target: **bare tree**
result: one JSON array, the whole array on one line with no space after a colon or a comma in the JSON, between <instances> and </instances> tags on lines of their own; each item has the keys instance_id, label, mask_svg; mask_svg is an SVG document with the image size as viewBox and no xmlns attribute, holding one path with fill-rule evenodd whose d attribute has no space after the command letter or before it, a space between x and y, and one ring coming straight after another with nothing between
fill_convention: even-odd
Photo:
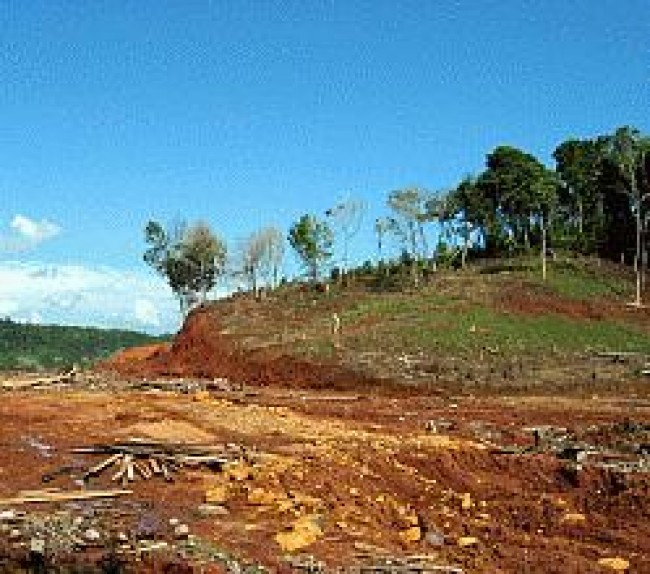
<instances>
[{"instance_id":1,"label":"bare tree","mask_svg":"<svg viewBox=\"0 0 650 574\"><path fill-rule=\"evenodd\" d=\"M347 273L349 265L349 245L351 240L360 230L367 209L367 205L364 201L356 199L348 199L327 210L325 214L330 220L336 236L337 231L342 239L343 246L342 263L342 277Z\"/></svg>"},{"instance_id":2,"label":"bare tree","mask_svg":"<svg viewBox=\"0 0 650 574\"><path fill-rule=\"evenodd\" d=\"M418 267L420 259L426 256L426 239L423 226L426 221L426 209L425 205L427 194L419 188L407 188L390 192L388 199L388 205L394 213L394 217L390 218L392 232L401 240L404 250L412 258L411 270L414 283L417 285L419 281Z\"/></svg>"},{"instance_id":3,"label":"bare tree","mask_svg":"<svg viewBox=\"0 0 650 574\"><path fill-rule=\"evenodd\" d=\"M252 290L257 293L261 282L277 286L279 273L284 256L284 237L281 231L273 227L267 227L251 234L245 241L242 248L242 272Z\"/></svg>"}]
</instances>

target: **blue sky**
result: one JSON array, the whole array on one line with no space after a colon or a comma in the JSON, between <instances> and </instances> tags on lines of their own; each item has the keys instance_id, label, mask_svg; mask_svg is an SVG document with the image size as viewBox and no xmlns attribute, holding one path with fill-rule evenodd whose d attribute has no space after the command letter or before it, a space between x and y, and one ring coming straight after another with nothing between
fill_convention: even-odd
<instances>
[{"instance_id":1,"label":"blue sky","mask_svg":"<svg viewBox=\"0 0 650 574\"><path fill-rule=\"evenodd\" d=\"M650 133L650 5L647 0L427 1L185 1L75 2L5 0L0 11L0 312L22 319L137 327L154 331L174 328L179 320L169 290L140 263L146 220L207 219L232 245L265 224L285 229L304 212L320 213L347 197L363 198L370 207L364 231L354 240L357 253L373 256L372 220L383 211L388 191L412 184L434 189L453 187L466 173L480 170L487 152L502 143L519 146L549 164L554 147L569 136L588 137L628 123ZM296 268L288 254L287 272ZM96 277L107 274L104 288ZM29 281L39 276L39 287Z\"/></svg>"}]
</instances>

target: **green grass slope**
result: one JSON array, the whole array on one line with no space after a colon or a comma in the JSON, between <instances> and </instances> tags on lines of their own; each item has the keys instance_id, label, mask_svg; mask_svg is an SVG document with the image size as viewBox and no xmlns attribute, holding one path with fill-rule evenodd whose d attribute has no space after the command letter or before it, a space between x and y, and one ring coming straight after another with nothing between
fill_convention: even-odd
<instances>
[{"instance_id":1,"label":"green grass slope","mask_svg":"<svg viewBox=\"0 0 650 574\"><path fill-rule=\"evenodd\" d=\"M263 302L242 295L215 304L215 316L223 330L237 337L247 348L341 362L352 368L391 378L435 379L439 374L475 380L494 378L518 369L532 380L547 368L564 366L567 372L588 372L591 377L597 377L590 361L600 352L611 351L650 355L650 312L646 309L635 309L627 305L634 295L634 277L629 269L592 260L561 258L549 264L547 281L542 281L540 261L532 258L476 264L465 270L443 269L431 274L426 282L416 288L409 286L405 277L379 281L371 275L357 276L349 287L332 286L328 294L303 286L290 285L273 292ZM341 333L333 336L331 329L333 313L340 317Z\"/></svg>"}]
</instances>

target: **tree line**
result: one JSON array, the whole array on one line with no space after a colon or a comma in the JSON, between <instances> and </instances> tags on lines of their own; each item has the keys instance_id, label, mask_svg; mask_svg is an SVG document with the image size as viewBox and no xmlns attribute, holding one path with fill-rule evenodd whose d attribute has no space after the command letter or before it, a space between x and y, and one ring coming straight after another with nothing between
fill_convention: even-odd
<instances>
[{"instance_id":1,"label":"tree line","mask_svg":"<svg viewBox=\"0 0 650 574\"><path fill-rule=\"evenodd\" d=\"M120 349L140 345L163 342L167 337L156 337L136 332L122 330L52 325L38 325L16 322L8 317L0 318L0 370L18 369L25 370L56 369L69 368L74 364L85 366L109 356Z\"/></svg>"},{"instance_id":2,"label":"tree line","mask_svg":"<svg viewBox=\"0 0 650 574\"><path fill-rule=\"evenodd\" d=\"M397 246L402 264L409 269L414 283L419 283L423 270L434 271L441 261L464 267L469 257L501 257L534 252L542 254L544 275L547 255L552 249L563 249L586 255L594 255L634 265L637 272L636 304L641 304L642 271L646 266L646 237L650 188L650 137L627 125L605 135L582 139L567 139L553 150L554 170L544 165L537 157L516 147L501 145L486 155L485 168L480 173L464 177L454 188L434 192L414 186L389 192L386 200L387 214L374 221L379 266L385 268L387 242ZM351 198L326 210L323 215L305 214L292 224L287 234L272 226L253 232L230 255L225 240L204 222L166 226L152 220L144 229L148 246L143 259L166 279L179 300L183 313L204 300L217 281L228 275L242 279L254 292L262 285L278 286L287 241L311 281L317 281L330 271L343 278L349 272L351 241L362 227L367 211L366 203ZM340 252L337 267L332 268L335 245Z\"/></svg>"}]
</instances>

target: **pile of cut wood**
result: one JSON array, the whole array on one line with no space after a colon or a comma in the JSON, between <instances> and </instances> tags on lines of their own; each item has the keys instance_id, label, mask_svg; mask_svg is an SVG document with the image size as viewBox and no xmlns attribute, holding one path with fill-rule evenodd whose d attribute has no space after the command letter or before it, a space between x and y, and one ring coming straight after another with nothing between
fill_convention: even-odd
<instances>
[{"instance_id":1,"label":"pile of cut wood","mask_svg":"<svg viewBox=\"0 0 650 574\"><path fill-rule=\"evenodd\" d=\"M57 375L34 378L16 378L0 382L0 388L3 390L14 391L19 390L27 390L45 388L55 386L64 386L74 384L78 373L77 369L74 367Z\"/></svg>"},{"instance_id":2,"label":"pile of cut wood","mask_svg":"<svg viewBox=\"0 0 650 574\"><path fill-rule=\"evenodd\" d=\"M184 467L206 466L214 470L219 470L226 464L238 461L252 462L252 455L244 447L234 444L210 445L179 443L167 443L133 439L123 443L97 445L73 449L73 453L88 454L100 454L106 456L101 462L91 467L83 474L82 479L86 481L101 474L110 468L114 473L110 480L124 484L134 481L138 477L145 480L158 476L169 482L173 481L173 474Z\"/></svg>"}]
</instances>

